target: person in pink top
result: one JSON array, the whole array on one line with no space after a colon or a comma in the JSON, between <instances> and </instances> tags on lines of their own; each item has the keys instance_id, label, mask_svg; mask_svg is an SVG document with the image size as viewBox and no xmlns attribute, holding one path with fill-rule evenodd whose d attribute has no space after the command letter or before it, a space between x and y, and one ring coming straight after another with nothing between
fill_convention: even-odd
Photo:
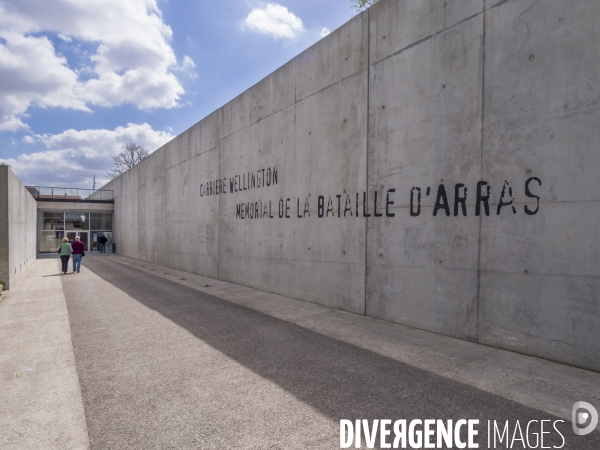
<instances>
[{"instance_id":1,"label":"person in pink top","mask_svg":"<svg viewBox=\"0 0 600 450\"><path fill-rule=\"evenodd\" d=\"M71 251L73 259L73 273L80 273L81 261L83 255L84 257L84 252L85 248L84 243L81 241L79 236L76 236L75 241L71 245Z\"/></svg>"}]
</instances>

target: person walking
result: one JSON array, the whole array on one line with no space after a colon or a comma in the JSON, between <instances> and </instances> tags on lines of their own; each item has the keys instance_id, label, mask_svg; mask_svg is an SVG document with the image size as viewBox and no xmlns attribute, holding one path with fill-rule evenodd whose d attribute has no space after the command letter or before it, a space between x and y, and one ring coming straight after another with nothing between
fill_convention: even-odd
<instances>
[{"instance_id":1,"label":"person walking","mask_svg":"<svg viewBox=\"0 0 600 450\"><path fill-rule=\"evenodd\" d=\"M63 274L66 274L68 270L68 262L70 258L71 250L71 245L68 238L64 237L60 245L58 246L57 251L60 257L62 265L62 270Z\"/></svg>"},{"instance_id":2,"label":"person walking","mask_svg":"<svg viewBox=\"0 0 600 450\"><path fill-rule=\"evenodd\" d=\"M81 265L81 260L84 255L85 246L83 242L80 240L80 236L76 236L75 241L71 245L71 252L73 256L73 273L79 273Z\"/></svg>"},{"instance_id":3,"label":"person walking","mask_svg":"<svg viewBox=\"0 0 600 450\"><path fill-rule=\"evenodd\" d=\"M108 241L108 239L103 235L101 235L98 240L99 244L99 250L101 254L102 252L106 253L106 245Z\"/></svg>"}]
</instances>

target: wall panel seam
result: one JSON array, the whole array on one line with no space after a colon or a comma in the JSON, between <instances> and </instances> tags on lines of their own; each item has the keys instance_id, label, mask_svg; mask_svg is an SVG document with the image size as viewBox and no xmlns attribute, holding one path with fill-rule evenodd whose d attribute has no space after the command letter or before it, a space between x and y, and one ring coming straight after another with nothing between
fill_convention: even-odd
<instances>
[{"instance_id":1,"label":"wall panel seam","mask_svg":"<svg viewBox=\"0 0 600 450\"><path fill-rule=\"evenodd\" d=\"M485 133L484 126L485 102L485 55L486 33L486 22L485 18L486 4L486 0L482 0L483 4L482 31L482 61L481 66L482 76L481 99L481 123L480 146L480 181L483 181L483 162L484 140ZM476 315L476 322L475 341L480 342L480 310L481 288L481 262L482 240L482 224L483 214L479 218L478 243L477 274Z\"/></svg>"}]
</instances>

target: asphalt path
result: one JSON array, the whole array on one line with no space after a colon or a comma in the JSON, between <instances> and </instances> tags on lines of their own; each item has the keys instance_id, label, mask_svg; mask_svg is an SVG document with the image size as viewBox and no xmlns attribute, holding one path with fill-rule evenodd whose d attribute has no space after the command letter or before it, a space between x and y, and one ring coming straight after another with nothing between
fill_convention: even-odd
<instances>
[{"instance_id":1,"label":"asphalt path","mask_svg":"<svg viewBox=\"0 0 600 450\"><path fill-rule=\"evenodd\" d=\"M407 419L479 419L479 448L487 448L487 420L509 421L511 436L518 419L523 429L530 420L560 420L523 405L405 364L168 280L154 276L106 258L85 258L81 274L63 277L62 282L69 313L74 351L92 449L162 449L215 448L257 449L278 448L327 449L340 448L340 419ZM545 446L597 450L600 446L600 433L575 438L568 421L557 424L567 442L554 432L545 436ZM519 440L513 448L524 448ZM495 448L508 448L500 443Z\"/></svg>"}]
</instances>

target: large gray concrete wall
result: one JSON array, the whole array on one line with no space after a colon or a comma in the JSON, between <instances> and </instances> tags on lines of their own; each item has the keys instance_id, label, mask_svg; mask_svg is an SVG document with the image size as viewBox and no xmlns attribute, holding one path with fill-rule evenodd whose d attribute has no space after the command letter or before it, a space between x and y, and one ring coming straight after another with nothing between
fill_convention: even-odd
<instances>
[{"instance_id":1,"label":"large gray concrete wall","mask_svg":"<svg viewBox=\"0 0 600 450\"><path fill-rule=\"evenodd\" d=\"M36 231L37 209L36 201L13 173L8 166L0 166L0 278L5 284L5 288L9 289L15 286L36 258Z\"/></svg>"},{"instance_id":2,"label":"large gray concrete wall","mask_svg":"<svg viewBox=\"0 0 600 450\"><path fill-rule=\"evenodd\" d=\"M433 1L382 0L157 151L105 187L115 190L115 240L119 254L434 332L514 350L600 371L600 196L600 127L599 81L600 5L594 0Z\"/></svg>"}]
</instances>

